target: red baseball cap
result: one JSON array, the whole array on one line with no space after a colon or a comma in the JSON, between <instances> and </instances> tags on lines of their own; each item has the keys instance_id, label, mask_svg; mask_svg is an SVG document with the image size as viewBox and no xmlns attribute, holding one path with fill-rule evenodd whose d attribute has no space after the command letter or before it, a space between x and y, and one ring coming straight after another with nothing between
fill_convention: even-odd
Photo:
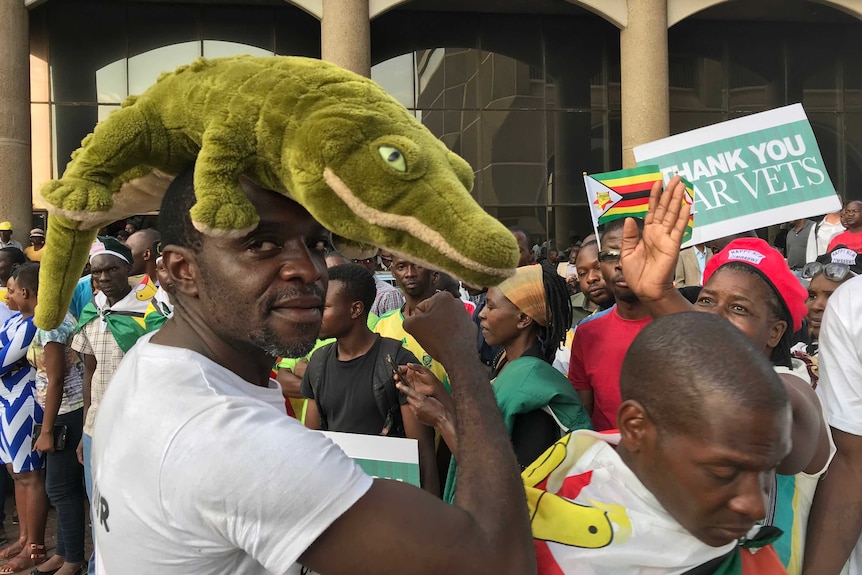
<instances>
[{"instance_id":1,"label":"red baseball cap","mask_svg":"<svg viewBox=\"0 0 862 575\"><path fill-rule=\"evenodd\" d=\"M719 253L710 259L705 268L703 281L705 285L716 271L725 264L736 262L748 265L754 268L779 297L788 311L792 320L794 332L801 329L803 320L807 314L806 300L808 295L800 281L791 271L781 253L760 238L741 238L731 242Z\"/></svg>"}]
</instances>

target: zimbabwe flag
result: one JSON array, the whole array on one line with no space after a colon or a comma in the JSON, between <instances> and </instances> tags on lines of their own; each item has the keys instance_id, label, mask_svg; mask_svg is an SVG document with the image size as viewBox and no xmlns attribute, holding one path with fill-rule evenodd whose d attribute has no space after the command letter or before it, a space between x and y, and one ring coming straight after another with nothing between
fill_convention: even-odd
<instances>
[{"instance_id":1,"label":"zimbabwe flag","mask_svg":"<svg viewBox=\"0 0 862 575\"><path fill-rule=\"evenodd\" d=\"M649 196L652 185L662 179L658 165L650 165L635 168L591 175L584 174L584 180L593 219L596 226L618 219L628 217L644 217L648 210Z\"/></svg>"},{"instance_id":2,"label":"zimbabwe flag","mask_svg":"<svg viewBox=\"0 0 862 575\"><path fill-rule=\"evenodd\" d=\"M686 189L686 194L683 201L693 208L694 194L694 186L687 180L681 177L681 181L684 185ZM691 239L694 225L694 216L693 212L690 212L687 226L682 239L683 244Z\"/></svg>"}]
</instances>

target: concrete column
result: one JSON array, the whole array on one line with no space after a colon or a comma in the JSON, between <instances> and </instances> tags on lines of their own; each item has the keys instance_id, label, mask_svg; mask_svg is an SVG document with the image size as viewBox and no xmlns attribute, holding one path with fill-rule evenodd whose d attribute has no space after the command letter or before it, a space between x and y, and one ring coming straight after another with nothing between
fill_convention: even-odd
<instances>
[{"instance_id":1,"label":"concrete column","mask_svg":"<svg viewBox=\"0 0 862 575\"><path fill-rule=\"evenodd\" d=\"M32 204L30 136L29 59L29 34L28 15L23 0L0 0L0 81L0 221L11 221L15 232L13 237L26 246L32 222Z\"/></svg>"},{"instance_id":2,"label":"concrete column","mask_svg":"<svg viewBox=\"0 0 862 575\"><path fill-rule=\"evenodd\" d=\"M321 47L322 59L326 60L366 77L370 77L371 63L371 50L369 0L323 0L323 14L321 20Z\"/></svg>"},{"instance_id":3,"label":"concrete column","mask_svg":"<svg viewBox=\"0 0 862 575\"><path fill-rule=\"evenodd\" d=\"M627 168L636 166L631 148L669 135L669 79L667 17L667 0L627 0L627 25L620 33L621 71L621 113L623 156L623 166Z\"/></svg>"}]
</instances>

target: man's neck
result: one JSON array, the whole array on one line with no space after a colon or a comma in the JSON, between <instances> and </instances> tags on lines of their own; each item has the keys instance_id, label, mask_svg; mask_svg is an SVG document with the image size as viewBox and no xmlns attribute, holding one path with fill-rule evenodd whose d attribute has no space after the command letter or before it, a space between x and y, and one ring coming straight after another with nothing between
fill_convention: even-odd
<instances>
[{"instance_id":1,"label":"man's neck","mask_svg":"<svg viewBox=\"0 0 862 575\"><path fill-rule=\"evenodd\" d=\"M629 302L618 299L616 302L618 315L623 319L630 320L637 320L649 317L649 311L646 305L639 300L633 302Z\"/></svg>"},{"instance_id":2,"label":"man's neck","mask_svg":"<svg viewBox=\"0 0 862 575\"><path fill-rule=\"evenodd\" d=\"M835 224L840 222L841 218L841 212L833 212L827 214L824 219L827 223L831 224Z\"/></svg>"},{"instance_id":3,"label":"man's neck","mask_svg":"<svg viewBox=\"0 0 862 575\"><path fill-rule=\"evenodd\" d=\"M372 348L378 337L375 333L370 331L367 326L367 322L363 321L360 325L358 321L351 331L337 339L337 356L340 361L348 361L363 356Z\"/></svg>"},{"instance_id":4,"label":"man's neck","mask_svg":"<svg viewBox=\"0 0 862 575\"><path fill-rule=\"evenodd\" d=\"M412 316L417 306L424 300L429 298L434 295L433 290L432 292L419 297L415 297L405 294L405 304L402 308L402 313L404 317L408 317Z\"/></svg>"},{"instance_id":5,"label":"man's neck","mask_svg":"<svg viewBox=\"0 0 862 575\"><path fill-rule=\"evenodd\" d=\"M148 266L146 272L152 284L158 286L159 284L157 271L154 265L152 266Z\"/></svg>"},{"instance_id":6,"label":"man's neck","mask_svg":"<svg viewBox=\"0 0 862 575\"><path fill-rule=\"evenodd\" d=\"M126 297L131 291L131 287L121 296L117 298L111 298L106 295L106 300L108 307L111 307Z\"/></svg>"},{"instance_id":7,"label":"man's neck","mask_svg":"<svg viewBox=\"0 0 862 575\"><path fill-rule=\"evenodd\" d=\"M173 317L166 322L154 335L151 341L156 344L185 349L198 353L237 375L244 380L258 386L267 387L269 383L269 376L275 359L258 348L250 346L241 346L233 342L225 341L212 332L206 322L186 312L181 306L177 306Z\"/></svg>"},{"instance_id":8,"label":"man's neck","mask_svg":"<svg viewBox=\"0 0 862 575\"><path fill-rule=\"evenodd\" d=\"M796 233L797 231L797 233L803 229L805 225L807 220L800 220L802 221L796 223L793 228Z\"/></svg>"},{"instance_id":9,"label":"man's neck","mask_svg":"<svg viewBox=\"0 0 862 575\"><path fill-rule=\"evenodd\" d=\"M862 232L862 224L861 224L851 227L847 227L847 231L851 232L852 233L858 233Z\"/></svg>"}]
</instances>

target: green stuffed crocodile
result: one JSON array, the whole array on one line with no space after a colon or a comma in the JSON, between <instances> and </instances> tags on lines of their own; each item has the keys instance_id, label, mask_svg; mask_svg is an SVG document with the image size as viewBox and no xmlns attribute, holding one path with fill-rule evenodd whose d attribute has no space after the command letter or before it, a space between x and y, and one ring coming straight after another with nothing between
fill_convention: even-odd
<instances>
[{"instance_id":1,"label":"green stuffed crocodile","mask_svg":"<svg viewBox=\"0 0 862 575\"><path fill-rule=\"evenodd\" d=\"M197 61L159 78L158 82L140 96L132 97L100 124L73 155L62 178L45 185L41 192L49 211L47 242L41 273L43 285L62 286L40 299L35 320L38 326L51 329L61 323L98 227L130 215L156 209L170 177L195 162L196 204L190 212L196 228L209 235L243 236L255 228L259 218L238 182L241 174L302 204L324 226L347 239L383 247L429 267L445 271L475 286L495 285L512 274L519 258L514 238L499 222L484 212L471 197L473 170L374 82L323 61L296 57L238 57ZM146 174L155 174L165 185L148 185Z\"/></svg>"}]
</instances>

